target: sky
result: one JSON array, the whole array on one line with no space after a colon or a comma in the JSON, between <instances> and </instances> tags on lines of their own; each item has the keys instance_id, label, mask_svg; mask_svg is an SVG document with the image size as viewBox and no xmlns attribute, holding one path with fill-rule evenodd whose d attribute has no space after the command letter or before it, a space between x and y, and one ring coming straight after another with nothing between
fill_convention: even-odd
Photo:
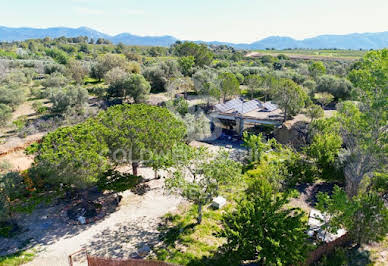
<instances>
[{"instance_id":1,"label":"sky","mask_svg":"<svg viewBox=\"0 0 388 266\"><path fill-rule=\"evenodd\" d=\"M297 39L312 37L323 34L340 34L388 31L388 0L141 0L0 0L0 25L10 27L35 27L40 28L64 26L69 27L77 27L86 26L111 35L126 32L138 35L151 35L155 36L170 35L182 40L224 41L238 43L250 43L271 36L288 36Z\"/></svg>"}]
</instances>

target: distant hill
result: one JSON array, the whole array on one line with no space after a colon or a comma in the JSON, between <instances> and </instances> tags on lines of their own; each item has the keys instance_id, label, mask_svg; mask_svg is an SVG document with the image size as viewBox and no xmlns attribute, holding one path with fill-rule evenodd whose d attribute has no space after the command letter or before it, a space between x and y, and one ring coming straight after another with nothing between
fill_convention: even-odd
<instances>
[{"instance_id":1,"label":"distant hill","mask_svg":"<svg viewBox=\"0 0 388 266\"><path fill-rule=\"evenodd\" d=\"M196 42L216 45L225 44L239 49L256 50L269 48L280 49L294 48L317 49L333 48L342 49L380 49L388 47L388 31L377 33L356 33L344 35L321 35L313 38L309 38L302 40L296 40L290 37L274 36L268 37L259 41L248 44L238 44L214 41L210 42L196 41ZM34 39L48 37L55 38L63 36L68 37L87 36L94 39L103 38L107 39L115 43L121 42L130 45L153 46L169 46L179 40L172 36L140 36L127 33L119 34L115 36L108 35L87 27L73 28L59 27L43 29L31 28L12 28L0 26L0 41L20 41L28 39Z\"/></svg>"}]
</instances>

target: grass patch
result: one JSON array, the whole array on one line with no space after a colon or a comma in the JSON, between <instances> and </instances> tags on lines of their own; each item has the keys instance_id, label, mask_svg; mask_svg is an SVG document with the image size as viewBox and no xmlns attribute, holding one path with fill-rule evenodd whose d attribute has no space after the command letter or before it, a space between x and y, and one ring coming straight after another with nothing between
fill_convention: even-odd
<instances>
[{"instance_id":1,"label":"grass patch","mask_svg":"<svg viewBox=\"0 0 388 266\"><path fill-rule=\"evenodd\" d=\"M223 214L232 210L235 204L235 200L239 197L245 186L243 181L240 186L234 186L222 187L221 195L227 199L227 204L222 210L215 210L208 205L203 208L203 217L202 222L199 226L196 222L197 214L197 205L182 206L177 214L168 214L164 216L162 222L158 228L161 233L160 237L162 241L162 244L154 248L156 259L180 265L225 265L225 259L219 251L221 246L225 243L225 239L219 236L222 229L221 222Z\"/></svg>"},{"instance_id":2,"label":"grass patch","mask_svg":"<svg viewBox=\"0 0 388 266\"><path fill-rule=\"evenodd\" d=\"M168 214L164 217L163 222L159 228L163 242L163 244L154 250L157 256L157 259L181 265L198 265L203 264L207 257L212 257L213 255L224 242L225 240L216 236L221 230L220 222L222 214L225 210L214 210L209 207L204 209L202 224L196 225L197 209L196 204L181 210L182 215L177 214L177 215ZM232 207L230 204L226 209Z\"/></svg>"},{"instance_id":3,"label":"grass patch","mask_svg":"<svg viewBox=\"0 0 388 266\"><path fill-rule=\"evenodd\" d=\"M21 265L30 261L32 261L35 256L35 252L31 250L26 250L28 251L22 251L9 255L0 257L0 266L16 266Z\"/></svg>"}]
</instances>

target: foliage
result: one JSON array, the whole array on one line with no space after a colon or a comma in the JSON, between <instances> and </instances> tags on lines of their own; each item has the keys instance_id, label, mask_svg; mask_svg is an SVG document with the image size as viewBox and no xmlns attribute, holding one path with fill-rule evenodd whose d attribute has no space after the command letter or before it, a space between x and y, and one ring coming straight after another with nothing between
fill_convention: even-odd
<instances>
[{"instance_id":1,"label":"foliage","mask_svg":"<svg viewBox=\"0 0 388 266\"><path fill-rule=\"evenodd\" d=\"M349 99L352 93L353 87L349 80L348 80L344 78L340 78L330 75L323 75L317 79L317 83L316 90L318 92L324 92L332 94L336 99L342 99L344 100Z\"/></svg>"},{"instance_id":2,"label":"foliage","mask_svg":"<svg viewBox=\"0 0 388 266\"><path fill-rule=\"evenodd\" d=\"M305 231L307 228L306 223L303 218L304 214L301 210L294 208L290 209L285 207L289 202L289 195L276 193L266 179L261 179L252 185L246 195L238 203L235 211L225 214L222 221L223 225L222 236L226 237L227 242L224 246L229 255L237 258L241 261L246 260L253 260L263 265L273 265L296 264L304 260L306 249L306 236Z\"/></svg>"},{"instance_id":3,"label":"foliage","mask_svg":"<svg viewBox=\"0 0 388 266\"><path fill-rule=\"evenodd\" d=\"M386 128L388 116L387 108L388 88L388 49L369 52L359 63L356 69L352 70L349 77L358 89L358 96L360 101L356 104L349 102L345 102L338 107L338 118L341 129L341 134L346 148L345 161L345 175L348 195L353 196L357 194L361 189L368 190L368 183L372 182L376 172L382 172L386 171L386 164L387 152L386 145L388 136Z\"/></svg>"},{"instance_id":4,"label":"foliage","mask_svg":"<svg viewBox=\"0 0 388 266\"><path fill-rule=\"evenodd\" d=\"M321 93L315 93L314 98L317 102L323 106L323 108L324 108L334 100L334 96L332 94L325 92Z\"/></svg>"},{"instance_id":5,"label":"foliage","mask_svg":"<svg viewBox=\"0 0 388 266\"><path fill-rule=\"evenodd\" d=\"M125 100L129 96L133 98L136 103L141 103L145 101L151 89L151 85L145 79L141 74L128 74L124 72L118 68L115 68L107 73L108 78L110 83L110 86L108 90L108 96L113 97L120 97Z\"/></svg>"},{"instance_id":6,"label":"foliage","mask_svg":"<svg viewBox=\"0 0 388 266\"><path fill-rule=\"evenodd\" d=\"M193 42L182 42L184 43L176 44L174 46L174 53L179 56L181 57L185 56L192 56L195 58L195 62L196 66L198 66L202 67L206 65L210 65L214 56L212 52L208 49L206 45L201 44L197 44Z\"/></svg>"},{"instance_id":7,"label":"foliage","mask_svg":"<svg viewBox=\"0 0 388 266\"><path fill-rule=\"evenodd\" d=\"M32 251L22 251L9 255L0 257L0 266L17 266L22 265L30 261L32 261L35 255L36 254Z\"/></svg>"},{"instance_id":8,"label":"foliage","mask_svg":"<svg viewBox=\"0 0 388 266\"><path fill-rule=\"evenodd\" d=\"M74 60L69 60L69 62L67 64L67 70L72 79L78 84L81 84L86 75L89 73L89 69L84 66L80 61Z\"/></svg>"},{"instance_id":9,"label":"foliage","mask_svg":"<svg viewBox=\"0 0 388 266\"><path fill-rule=\"evenodd\" d=\"M211 137L212 132L210 127L211 123L208 117L202 112L198 112L194 114L190 113L187 113L183 118L183 120L187 129L187 139L188 141L197 140L204 140L210 137Z\"/></svg>"},{"instance_id":10,"label":"foliage","mask_svg":"<svg viewBox=\"0 0 388 266\"><path fill-rule=\"evenodd\" d=\"M247 83L250 96L250 97L252 100L254 96L256 91L261 87L263 83L263 79L258 75L249 75L246 80L246 84Z\"/></svg>"},{"instance_id":11,"label":"foliage","mask_svg":"<svg viewBox=\"0 0 388 266\"><path fill-rule=\"evenodd\" d=\"M184 76L191 76L193 71L193 68L195 64L195 60L194 56L187 56L183 57L180 57L178 60L179 65L182 73Z\"/></svg>"},{"instance_id":12,"label":"foliage","mask_svg":"<svg viewBox=\"0 0 388 266\"><path fill-rule=\"evenodd\" d=\"M240 93L240 86L239 82L236 77L233 73L222 73L218 76L220 92L224 102L225 102L227 98L241 94Z\"/></svg>"},{"instance_id":13,"label":"foliage","mask_svg":"<svg viewBox=\"0 0 388 266\"><path fill-rule=\"evenodd\" d=\"M320 61L315 61L311 63L308 69L310 73L310 75L314 77L315 78L326 73L326 68L322 62Z\"/></svg>"},{"instance_id":14,"label":"foliage","mask_svg":"<svg viewBox=\"0 0 388 266\"><path fill-rule=\"evenodd\" d=\"M64 86L69 83L68 82L65 76L59 72L54 72L50 74L50 76L45 79L42 83L42 85L46 88L59 88Z\"/></svg>"},{"instance_id":15,"label":"foliage","mask_svg":"<svg viewBox=\"0 0 388 266\"><path fill-rule=\"evenodd\" d=\"M323 108L318 105L312 104L311 105L307 107L306 111L306 115L311 119L310 123L311 123L315 120L324 117L324 112Z\"/></svg>"},{"instance_id":16,"label":"foliage","mask_svg":"<svg viewBox=\"0 0 388 266\"><path fill-rule=\"evenodd\" d=\"M58 184L62 184L79 188L85 188L96 184L98 177L108 169L109 165L107 158L108 147L103 138L105 128L96 122L90 120L76 126L60 128L53 132L48 133L41 142L30 147L26 152L35 154L33 169L38 172L40 176L45 178L44 181L59 188Z\"/></svg>"},{"instance_id":17,"label":"foliage","mask_svg":"<svg viewBox=\"0 0 388 266\"><path fill-rule=\"evenodd\" d=\"M11 118L12 116L12 107L11 109L8 105L1 103L0 104L0 127L3 126L5 126Z\"/></svg>"},{"instance_id":18,"label":"foliage","mask_svg":"<svg viewBox=\"0 0 388 266\"><path fill-rule=\"evenodd\" d=\"M342 139L340 135L333 133L324 133L326 134L319 133L314 136L310 145L305 148L305 151L308 156L314 160L317 165L321 175L323 179L331 181L331 180L342 181L343 177L343 171L342 167L338 162L338 157L342 144Z\"/></svg>"},{"instance_id":19,"label":"foliage","mask_svg":"<svg viewBox=\"0 0 388 266\"><path fill-rule=\"evenodd\" d=\"M197 71L192 77L194 84L195 91L200 95L207 98L208 105L209 103L212 98L214 98L218 99L220 94L220 92L216 85L217 76L217 72L214 71L210 69L205 69L203 70Z\"/></svg>"},{"instance_id":20,"label":"foliage","mask_svg":"<svg viewBox=\"0 0 388 266\"><path fill-rule=\"evenodd\" d=\"M108 71L116 67L118 67L128 72L135 73L140 73L140 67L138 63L134 62L128 62L124 56L116 54L107 54L98 58L97 59L97 63L92 66L91 71L91 77L101 80L105 75Z\"/></svg>"},{"instance_id":21,"label":"foliage","mask_svg":"<svg viewBox=\"0 0 388 266\"><path fill-rule=\"evenodd\" d=\"M166 102L166 107L174 112L177 112L179 115L184 116L188 113L189 105L188 101L186 101L183 97L179 97L172 100L170 100Z\"/></svg>"},{"instance_id":22,"label":"foliage","mask_svg":"<svg viewBox=\"0 0 388 266\"><path fill-rule=\"evenodd\" d=\"M10 221L12 224L15 223L13 220L15 209L14 201L25 195L27 191L23 178L19 173L15 172L10 172L0 176L0 209L2 214L0 217L0 221L4 222L5 221Z\"/></svg>"},{"instance_id":23,"label":"foliage","mask_svg":"<svg viewBox=\"0 0 388 266\"><path fill-rule=\"evenodd\" d=\"M167 85L169 81L173 79L181 76L181 74L179 70L179 67L176 61L168 60L170 61L162 62L159 64L145 68L143 72L144 77L150 82L152 90L152 92L159 92L164 91L167 89Z\"/></svg>"},{"instance_id":24,"label":"foliage","mask_svg":"<svg viewBox=\"0 0 388 266\"><path fill-rule=\"evenodd\" d=\"M300 112L305 105L305 103L307 96L303 89L291 80L287 79L282 79L279 85L273 92L273 97L276 102L282 110L284 114L284 121L286 121L290 115L294 115Z\"/></svg>"},{"instance_id":25,"label":"foliage","mask_svg":"<svg viewBox=\"0 0 388 266\"><path fill-rule=\"evenodd\" d=\"M16 84L9 84L11 85L2 86L2 88L0 84L0 104L2 104L6 105L14 110L15 108L26 100L26 92L24 88L19 86ZM5 110L4 107L3 110Z\"/></svg>"},{"instance_id":26,"label":"foliage","mask_svg":"<svg viewBox=\"0 0 388 266\"><path fill-rule=\"evenodd\" d=\"M388 232L388 209L381 198L381 196L374 192L363 193L350 199L345 192L337 186L336 186L331 197L327 194L320 193L318 196L318 201L317 208L324 213L327 213L331 218L328 224L326 225L330 231L335 232L341 228L345 228L354 241L359 245L373 241L378 241L384 238Z\"/></svg>"},{"instance_id":27,"label":"foliage","mask_svg":"<svg viewBox=\"0 0 388 266\"><path fill-rule=\"evenodd\" d=\"M48 64L44 66L44 73L50 75L56 72L64 74L65 72L65 67L63 65L59 64Z\"/></svg>"},{"instance_id":28,"label":"foliage","mask_svg":"<svg viewBox=\"0 0 388 266\"><path fill-rule=\"evenodd\" d=\"M109 155L111 160L115 163L125 162L126 163L132 162L133 174L136 175L138 163L147 160L150 155L155 154L167 154L175 144L180 143L184 138L186 134L186 130L184 124L173 116L168 109L164 108L139 104L121 105L110 107L107 111L100 113L97 119L106 129L105 139L110 151Z\"/></svg>"},{"instance_id":29,"label":"foliage","mask_svg":"<svg viewBox=\"0 0 388 266\"><path fill-rule=\"evenodd\" d=\"M216 196L218 196L220 186L232 183L239 179L241 171L241 166L237 163L228 158L229 154L225 152L221 152L214 157L204 148L194 148L186 145L182 145L173 151L174 159L174 166L176 169L172 176L166 180L166 187L171 191L179 194L188 200L198 205L198 214L197 221L199 225L202 220L202 207L207 204Z\"/></svg>"},{"instance_id":30,"label":"foliage","mask_svg":"<svg viewBox=\"0 0 388 266\"><path fill-rule=\"evenodd\" d=\"M271 149L272 149L271 144L273 141L272 139L271 142L267 143L263 141L263 136L261 132L259 135L249 134L245 131L243 134L244 147L248 148L249 154L249 158L250 162L260 162L261 159L263 154Z\"/></svg>"},{"instance_id":31,"label":"foliage","mask_svg":"<svg viewBox=\"0 0 388 266\"><path fill-rule=\"evenodd\" d=\"M88 93L86 89L82 87L69 86L63 89L55 88L51 89L49 95L49 99L52 104L52 111L56 113L63 113L70 109L74 109L78 111L82 111L84 106L88 101Z\"/></svg>"},{"instance_id":32,"label":"foliage","mask_svg":"<svg viewBox=\"0 0 388 266\"><path fill-rule=\"evenodd\" d=\"M66 65L68 62L68 57L66 53L56 48L52 48L54 49L47 49L46 51L46 55L50 56L52 58L58 63L64 65Z\"/></svg>"},{"instance_id":33,"label":"foliage","mask_svg":"<svg viewBox=\"0 0 388 266\"><path fill-rule=\"evenodd\" d=\"M98 188L103 191L108 190L108 191L121 192L128 190L134 187L138 184L139 184L142 179L142 178L138 176L134 176L130 174L122 173L110 169L99 177L97 184Z\"/></svg>"}]
</instances>

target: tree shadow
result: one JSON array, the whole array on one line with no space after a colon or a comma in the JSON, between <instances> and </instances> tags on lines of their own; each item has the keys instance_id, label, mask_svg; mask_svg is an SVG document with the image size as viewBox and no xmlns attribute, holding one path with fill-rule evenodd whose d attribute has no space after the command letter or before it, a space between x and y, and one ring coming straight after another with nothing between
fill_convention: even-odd
<instances>
[{"instance_id":1,"label":"tree shadow","mask_svg":"<svg viewBox=\"0 0 388 266\"><path fill-rule=\"evenodd\" d=\"M16 221L22 229L23 232L11 238L0 237L0 256L14 253L24 249L31 248L38 244L43 247L54 243L63 238L65 239L70 238L88 229L92 226L99 224L109 217L117 208L113 204L112 194L107 195L103 195L102 199L111 201L106 204L112 204L112 207L107 208L104 216L99 220L88 224L80 225L70 223L67 217L66 208L69 204L64 201L57 200L57 201L48 205L40 205L30 213L24 214L19 214Z\"/></svg>"},{"instance_id":2,"label":"tree shadow","mask_svg":"<svg viewBox=\"0 0 388 266\"><path fill-rule=\"evenodd\" d=\"M302 184L298 185L295 187L297 191L301 194L302 199L311 207L315 207L318 201L317 197L320 192L325 193L329 193L327 194L332 195L335 186L343 187L343 184L336 182L322 182L320 183L306 184Z\"/></svg>"},{"instance_id":3,"label":"tree shadow","mask_svg":"<svg viewBox=\"0 0 388 266\"><path fill-rule=\"evenodd\" d=\"M93 238L88 244L83 246L89 254L100 257L121 258L137 257L137 250L145 245L152 247L159 241L159 232L156 230L151 230L148 222L144 222L144 217L139 217L127 223L116 225L111 228L108 228L97 234Z\"/></svg>"}]
</instances>

